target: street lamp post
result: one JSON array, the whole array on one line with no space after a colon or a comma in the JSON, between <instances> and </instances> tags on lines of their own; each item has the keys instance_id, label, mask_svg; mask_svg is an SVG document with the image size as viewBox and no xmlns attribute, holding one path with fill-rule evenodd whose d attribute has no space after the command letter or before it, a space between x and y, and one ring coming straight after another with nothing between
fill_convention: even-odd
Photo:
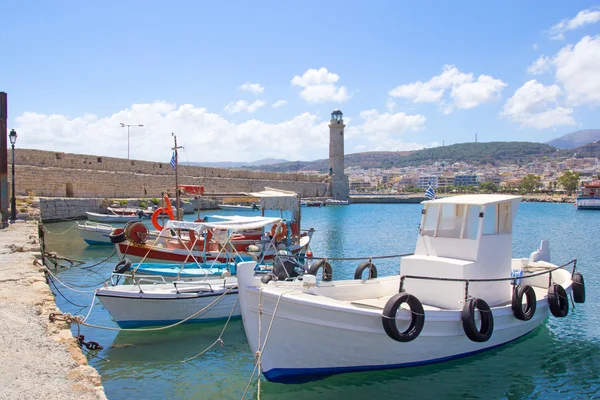
<instances>
[{"instance_id":1,"label":"street lamp post","mask_svg":"<svg viewBox=\"0 0 600 400\"><path fill-rule=\"evenodd\" d=\"M130 146L129 147L130 141L130 127L142 127L145 125L141 124L128 124L120 123L120 125L122 128L127 127L128 137L128 159L130 159L130 154L129 150Z\"/></svg>"},{"instance_id":2,"label":"street lamp post","mask_svg":"<svg viewBox=\"0 0 600 400\"><path fill-rule=\"evenodd\" d=\"M16 220L16 207L15 184L15 145L17 137L17 133L13 128L10 132L9 137L12 148L12 188L11 209L11 213L10 220L13 224Z\"/></svg>"}]
</instances>

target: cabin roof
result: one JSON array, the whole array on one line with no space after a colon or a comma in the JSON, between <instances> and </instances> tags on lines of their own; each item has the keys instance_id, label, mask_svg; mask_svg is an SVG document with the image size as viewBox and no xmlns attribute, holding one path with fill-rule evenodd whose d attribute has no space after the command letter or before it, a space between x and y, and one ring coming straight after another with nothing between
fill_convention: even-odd
<instances>
[{"instance_id":1,"label":"cabin roof","mask_svg":"<svg viewBox=\"0 0 600 400\"><path fill-rule=\"evenodd\" d=\"M478 205L482 205L495 204L500 202L516 200L522 198L519 196L509 195L487 194L472 194L470 195L464 195L447 197L441 198L434 200L424 201L423 204L455 204Z\"/></svg>"}]
</instances>

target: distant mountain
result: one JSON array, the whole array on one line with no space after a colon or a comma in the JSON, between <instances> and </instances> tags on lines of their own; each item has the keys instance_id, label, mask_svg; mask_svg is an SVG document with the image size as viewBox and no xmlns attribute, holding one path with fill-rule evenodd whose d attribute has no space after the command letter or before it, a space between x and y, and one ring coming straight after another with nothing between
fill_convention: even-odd
<instances>
[{"instance_id":1,"label":"distant mountain","mask_svg":"<svg viewBox=\"0 0 600 400\"><path fill-rule=\"evenodd\" d=\"M350 154L345 155L345 167L377 168L410 167L416 167L422 165L431 165L436 162L443 162L449 164L457 162L463 162L476 165L487 164L496 165L502 163L506 163L522 165L535 160L554 157L558 149L546 144L529 142L491 142L479 143L463 143L408 152L370 152ZM327 174L330 162L326 159L309 162L297 161L258 167L243 167L250 169L277 172L316 171Z\"/></svg>"},{"instance_id":2,"label":"distant mountain","mask_svg":"<svg viewBox=\"0 0 600 400\"><path fill-rule=\"evenodd\" d=\"M550 141L545 143L547 144L560 149L571 149L585 145L600 140L600 129L588 129L586 130L581 130L570 133L562 136L556 139Z\"/></svg>"},{"instance_id":3,"label":"distant mountain","mask_svg":"<svg viewBox=\"0 0 600 400\"><path fill-rule=\"evenodd\" d=\"M232 162L228 161L216 162L181 162L180 164L184 165L197 166L209 167L220 168L239 168L261 166L265 166L282 163L289 162L283 159L278 159L269 158L250 162Z\"/></svg>"}]
</instances>

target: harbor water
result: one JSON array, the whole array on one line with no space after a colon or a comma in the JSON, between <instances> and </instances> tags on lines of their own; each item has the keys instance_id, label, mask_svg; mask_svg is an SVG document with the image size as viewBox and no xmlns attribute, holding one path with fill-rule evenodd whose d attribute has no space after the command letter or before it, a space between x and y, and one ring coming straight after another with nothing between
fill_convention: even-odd
<instances>
[{"instance_id":1,"label":"harbor water","mask_svg":"<svg viewBox=\"0 0 600 400\"><path fill-rule=\"evenodd\" d=\"M598 265L600 261L600 211L578 211L572 204L522 203L519 208L513 231L513 257L526 257L539 246L540 240L549 239L552 263L561 264L576 258L578 270L586 277L587 302L570 309L567 318L549 317L541 326L528 335L504 346L479 354L447 362L411 368L337 375L307 383L288 385L268 382L261 376L260 395L262 399L353 399L376 398L439 399L531 399L600 398L600 318ZM100 372L108 399L240 399L248 386L247 398L257 398L257 378L249 382L254 366L254 358L246 341L241 319L232 320L227 326L219 343L203 354L193 358L215 342L223 329L224 323L191 324L160 331L138 332L122 332L97 300L87 322L114 330L82 328L85 339L99 342L105 349L88 354L89 362ZM410 253L414 250L422 206L417 204L355 204L348 206L334 206L302 209L302 228L314 227L316 231L311 246L314 255L332 257L364 257ZM114 257L102 263L115 250L110 246L87 246L71 222L45 224L47 250L71 259L82 260L83 264L57 270L59 280L76 287L77 292L57 284L53 289L61 311L86 316L92 301L93 290L106 280L118 260ZM331 261L335 279L352 279L356 268L362 261ZM399 258L374 260L380 276L399 273ZM292 358L320 338L307 336L301 343L291 342L286 350ZM208 211L207 215L233 213Z\"/></svg>"}]
</instances>

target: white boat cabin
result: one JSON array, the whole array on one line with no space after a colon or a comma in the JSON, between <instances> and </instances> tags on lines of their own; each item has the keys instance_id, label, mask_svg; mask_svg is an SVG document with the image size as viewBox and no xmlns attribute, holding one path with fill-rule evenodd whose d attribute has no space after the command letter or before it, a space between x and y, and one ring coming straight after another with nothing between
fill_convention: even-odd
<instances>
[{"instance_id":1,"label":"white boat cabin","mask_svg":"<svg viewBox=\"0 0 600 400\"><path fill-rule=\"evenodd\" d=\"M474 279L506 278L511 276L512 241L513 223L520 200L520 196L498 195L465 195L423 202L423 207L419 234L414 255L402 258L400 271L401 275L406 275L445 278ZM404 283L404 290L414 295L427 305L447 309L461 309L465 298L465 283L434 280L423 280L407 277ZM510 281L498 282L469 282L468 290L469 296L483 298L491 307L511 300Z\"/></svg>"}]
</instances>

